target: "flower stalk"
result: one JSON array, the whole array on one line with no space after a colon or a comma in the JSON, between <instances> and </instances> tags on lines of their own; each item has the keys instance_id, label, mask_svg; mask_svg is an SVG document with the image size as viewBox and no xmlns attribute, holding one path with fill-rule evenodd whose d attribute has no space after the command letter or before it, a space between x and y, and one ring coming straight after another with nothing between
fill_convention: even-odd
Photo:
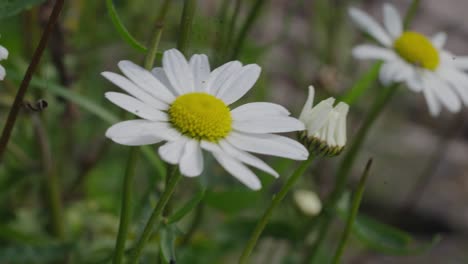
<instances>
[{"instance_id":1,"label":"flower stalk","mask_svg":"<svg viewBox=\"0 0 468 264\"><path fill-rule=\"evenodd\" d=\"M251 253L255 247L260 236L270 219L274 210L278 206L288 193L300 177L306 170L314 159L315 157L314 155L310 155L308 159L300 163L300 165L292 175L293 176L289 177L285 185L283 185L281 189L275 196L267 209L264 213L262 217L257 224L247 244L243 251L238 263L241 264L246 264L249 257Z\"/></svg>"}]
</instances>

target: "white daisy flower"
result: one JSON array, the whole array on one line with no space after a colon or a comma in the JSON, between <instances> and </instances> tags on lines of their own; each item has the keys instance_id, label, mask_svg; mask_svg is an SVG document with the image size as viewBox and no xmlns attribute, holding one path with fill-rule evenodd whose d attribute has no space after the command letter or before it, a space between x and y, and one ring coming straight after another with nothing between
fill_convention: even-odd
<instances>
[{"instance_id":1,"label":"white daisy flower","mask_svg":"<svg viewBox=\"0 0 468 264\"><path fill-rule=\"evenodd\" d=\"M141 118L118 123L107 129L106 136L117 143L132 146L154 144L165 141L158 151L162 159L171 164L178 164L182 175L192 177L200 175L203 169L203 158L202 149L211 153L214 157L226 170L240 181L252 189L257 190L262 187L258 178L246 165L252 166L278 178L278 173L260 159L249 153L250 152L299 160L307 160L308 152L303 145L289 138L273 134L278 133L304 130L304 125L298 120L289 116L289 112L280 105L264 102L248 103L231 110L229 106L247 93L258 79L261 69L257 64L243 65L237 61L229 62L211 71L207 56L196 54L188 62L178 50L172 49L163 53L163 67L155 68L150 72L129 61L121 61L118 65L124 76L110 72L103 72L103 76L129 94L110 92L104 94L111 102Z\"/></svg>"},{"instance_id":2,"label":"white daisy flower","mask_svg":"<svg viewBox=\"0 0 468 264\"><path fill-rule=\"evenodd\" d=\"M431 115L435 116L439 114L443 105L451 112L459 112L463 104L468 105L468 76L464 71L468 70L468 57L456 57L448 51L443 49L447 37L445 33L439 33L429 38L420 33L412 31L404 31L400 15L394 6L388 3L383 5L384 24L385 30L377 22L365 13L355 8L350 8L349 13L352 19L360 29L372 36L382 47L366 44L355 47L352 54L358 59L375 59L382 60L383 64L380 73L380 79L383 84L387 85L393 82L404 82L412 91L424 93Z\"/></svg>"},{"instance_id":3,"label":"white daisy flower","mask_svg":"<svg viewBox=\"0 0 468 264\"><path fill-rule=\"evenodd\" d=\"M309 92L307 100L300 115L299 119L305 124L306 130L300 133L301 140L309 149L309 151L314 153L328 156L332 156L340 154L344 147L347 139L346 126L346 120L349 107L346 103L340 102L334 107L335 98L332 97L322 101L315 106L313 104L315 91L313 86L309 86Z\"/></svg>"},{"instance_id":4,"label":"white daisy flower","mask_svg":"<svg viewBox=\"0 0 468 264\"><path fill-rule=\"evenodd\" d=\"M1 45L0 46L0 61L8 58L9 53L7 49ZM6 71L4 67L1 64L0 66L0 80L2 80L4 79L6 75Z\"/></svg>"}]
</instances>

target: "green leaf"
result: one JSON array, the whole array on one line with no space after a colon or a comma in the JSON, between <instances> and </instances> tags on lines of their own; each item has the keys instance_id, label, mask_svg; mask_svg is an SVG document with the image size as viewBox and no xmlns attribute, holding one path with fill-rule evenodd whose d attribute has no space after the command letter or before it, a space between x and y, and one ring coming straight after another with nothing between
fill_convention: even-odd
<instances>
[{"instance_id":1,"label":"green leaf","mask_svg":"<svg viewBox=\"0 0 468 264\"><path fill-rule=\"evenodd\" d=\"M22 11L22 10L30 8L35 5L37 5L45 1L46 0L1 0L0 3L0 18L3 18L15 15Z\"/></svg>"},{"instance_id":2,"label":"green leaf","mask_svg":"<svg viewBox=\"0 0 468 264\"><path fill-rule=\"evenodd\" d=\"M175 212L168 220L168 224L170 224L175 223L179 221L186 215L195 208L204 197L205 195L205 188L203 188L198 191L196 195L191 199L182 207Z\"/></svg>"},{"instance_id":3,"label":"green leaf","mask_svg":"<svg viewBox=\"0 0 468 264\"><path fill-rule=\"evenodd\" d=\"M259 201L261 193L248 190L229 190L227 191L218 192L214 191L209 191L206 193L205 200L206 204L217 209L222 211L226 213L234 214L244 209L249 208L255 206L255 201Z\"/></svg>"},{"instance_id":4,"label":"green leaf","mask_svg":"<svg viewBox=\"0 0 468 264\"><path fill-rule=\"evenodd\" d=\"M177 229L175 225L168 225L161 229L161 239L160 246L162 253L163 256L166 262L171 263L172 263L176 260L175 255L175 241L178 233Z\"/></svg>"}]
</instances>

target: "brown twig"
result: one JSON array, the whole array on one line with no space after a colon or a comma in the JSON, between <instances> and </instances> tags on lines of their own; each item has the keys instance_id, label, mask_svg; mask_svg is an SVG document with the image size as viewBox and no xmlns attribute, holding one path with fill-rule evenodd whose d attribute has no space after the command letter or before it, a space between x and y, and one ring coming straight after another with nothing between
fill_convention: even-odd
<instances>
[{"instance_id":1,"label":"brown twig","mask_svg":"<svg viewBox=\"0 0 468 264\"><path fill-rule=\"evenodd\" d=\"M24 97L29 86L29 84L36 69L39 64L41 58L47 44L48 40L61 12L64 2L64 0L56 0L54 8L50 17L47 25L43 33L40 41L38 46L35 51L32 59L29 65L16 96L13 104L8 115L8 117L0 138L0 162L1 162L13 129L17 119L19 112L21 108Z\"/></svg>"}]
</instances>

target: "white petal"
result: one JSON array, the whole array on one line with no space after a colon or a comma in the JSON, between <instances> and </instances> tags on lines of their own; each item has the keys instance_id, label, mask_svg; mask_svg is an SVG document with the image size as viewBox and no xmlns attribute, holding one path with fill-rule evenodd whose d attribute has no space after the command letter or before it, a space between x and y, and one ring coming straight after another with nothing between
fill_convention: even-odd
<instances>
[{"instance_id":1,"label":"white petal","mask_svg":"<svg viewBox=\"0 0 468 264\"><path fill-rule=\"evenodd\" d=\"M194 83L195 87L194 87L196 91L206 91L207 80L208 80L210 73L210 67L209 63L208 58L206 55L202 54L196 54L191 57L191 58L189 63L192 69L194 76Z\"/></svg>"},{"instance_id":2,"label":"white petal","mask_svg":"<svg viewBox=\"0 0 468 264\"><path fill-rule=\"evenodd\" d=\"M314 87L311 84L308 88L308 96L299 117L300 120L304 120L306 119L306 115L310 112L313 106L313 104L315 93Z\"/></svg>"},{"instance_id":3,"label":"white petal","mask_svg":"<svg viewBox=\"0 0 468 264\"><path fill-rule=\"evenodd\" d=\"M352 53L355 58L360 59L366 60L367 59L388 60L392 60L396 58L397 57L395 53L391 50L389 49L376 46L375 45L363 44L364 45L359 45L354 48L353 47Z\"/></svg>"},{"instance_id":4,"label":"white petal","mask_svg":"<svg viewBox=\"0 0 468 264\"><path fill-rule=\"evenodd\" d=\"M230 77L238 72L239 72L242 67L242 64L238 61L231 61L217 68L212 72L211 72L207 82L206 91L212 95L216 95L218 92L220 88Z\"/></svg>"},{"instance_id":5,"label":"white petal","mask_svg":"<svg viewBox=\"0 0 468 264\"><path fill-rule=\"evenodd\" d=\"M118 65L121 71L131 80L141 88L154 97L158 99L167 103L171 103L175 98L173 94L156 78L148 71L141 67L130 61L119 61Z\"/></svg>"},{"instance_id":6,"label":"white petal","mask_svg":"<svg viewBox=\"0 0 468 264\"><path fill-rule=\"evenodd\" d=\"M243 132L252 133L280 133L296 131L301 131L305 129L304 124L296 118L284 116L273 116L275 117L253 118L240 121L234 120L232 127L236 130Z\"/></svg>"},{"instance_id":7,"label":"white petal","mask_svg":"<svg viewBox=\"0 0 468 264\"><path fill-rule=\"evenodd\" d=\"M445 43L447 39L447 34L443 32L439 32L433 36L431 40L434 46L438 49L442 49L445 44Z\"/></svg>"},{"instance_id":8,"label":"white petal","mask_svg":"<svg viewBox=\"0 0 468 264\"><path fill-rule=\"evenodd\" d=\"M193 140L189 140L185 145L184 151L180 160L180 164L179 165L181 174L188 177L194 177L198 176L202 173L203 169L203 155L200 146L200 142Z\"/></svg>"},{"instance_id":9,"label":"white petal","mask_svg":"<svg viewBox=\"0 0 468 264\"><path fill-rule=\"evenodd\" d=\"M421 92L423 89L424 85L422 79L422 75L419 70L415 69L411 69L412 73L410 74L406 80L406 85L407 83L408 88L414 92Z\"/></svg>"},{"instance_id":10,"label":"white petal","mask_svg":"<svg viewBox=\"0 0 468 264\"><path fill-rule=\"evenodd\" d=\"M438 71L439 75L448 82L449 82L456 91L463 101L466 107L467 105L468 107L468 77L465 73L461 72L456 69L452 69L447 67L440 67Z\"/></svg>"},{"instance_id":11,"label":"white petal","mask_svg":"<svg viewBox=\"0 0 468 264\"><path fill-rule=\"evenodd\" d=\"M453 60L454 66L461 70L467 71L468 69L468 56L456 56Z\"/></svg>"},{"instance_id":12,"label":"white petal","mask_svg":"<svg viewBox=\"0 0 468 264\"><path fill-rule=\"evenodd\" d=\"M156 67L152 69L151 73L166 87L170 90L173 94L178 95L178 94L174 89L171 84L163 68L161 67Z\"/></svg>"},{"instance_id":13,"label":"white petal","mask_svg":"<svg viewBox=\"0 0 468 264\"><path fill-rule=\"evenodd\" d=\"M333 109L333 104L335 100L334 98L329 98L322 101L318 104L310 111L304 114L302 121L306 126L307 132L309 136L311 136L324 126L327 120L329 115Z\"/></svg>"},{"instance_id":14,"label":"white petal","mask_svg":"<svg viewBox=\"0 0 468 264\"><path fill-rule=\"evenodd\" d=\"M413 72L410 67L404 62L399 61L401 60L393 60L387 62L383 64L380 70L379 77L380 81L385 85L390 85L391 83L400 82L406 80L410 77Z\"/></svg>"},{"instance_id":15,"label":"white petal","mask_svg":"<svg viewBox=\"0 0 468 264\"><path fill-rule=\"evenodd\" d=\"M336 139L336 142L338 146L343 146L346 144L347 136L347 128L346 124L348 111L349 111L349 107L346 103L340 102L335 108L338 113L339 113L339 117L337 122L337 126L335 135Z\"/></svg>"},{"instance_id":16,"label":"white petal","mask_svg":"<svg viewBox=\"0 0 468 264\"><path fill-rule=\"evenodd\" d=\"M123 76L112 72L103 72L102 75L107 79L128 93L143 102L150 105L155 108L161 110L167 110L169 105L155 98L146 92L142 89L138 87L132 82Z\"/></svg>"},{"instance_id":17,"label":"white petal","mask_svg":"<svg viewBox=\"0 0 468 264\"><path fill-rule=\"evenodd\" d=\"M456 94L451 88L448 83L446 83L432 73L430 75L431 77L427 84L437 97L447 109L451 112L456 112L460 111L462 105L460 99Z\"/></svg>"},{"instance_id":18,"label":"white petal","mask_svg":"<svg viewBox=\"0 0 468 264\"><path fill-rule=\"evenodd\" d=\"M222 100L228 105L236 101L246 94L253 86L258 79L260 75L261 69L258 65L254 64L250 64L243 67L240 71L233 75L220 87L217 95L216 96Z\"/></svg>"},{"instance_id":19,"label":"white petal","mask_svg":"<svg viewBox=\"0 0 468 264\"><path fill-rule=\"evenodd\" d=\"M129 120L127 121L119 122L110 127L106 132L106 137L110 138L115 142L120 144L134 146L142 145L153 144L157 143L163 140L173 140L179 138L180 134L176 131L170 127L168 123L156 122L149 121L145 120Z\"/></svg>"},{"instance_id":20,"label":"white petal","mask_svg":"<svg viewBox=\"0 0 468 264\"><path fill-rule=\"evenodd\" d=\"M185 146L188 140L186 137L182 137L178 140L172 141L170 141L159 147L158 152L160 157L166 162L174 165L179 163L184 152Z\"/></svg>"},{"instance_id":21,"label":"white petal","mask_svg":"<svg viewBox=\"0 0 468 264\"><path fill-rule=\"evenodd\" d=\"M259 180L255 174L248 168L240 162L226 154L215 144L207 142L203 142L204 148L212 152L214 157L220 164L224 169L248 187L254 190L258 190L261 188L261 184Z\"/></svg>"},{"instance_id":22,"label":"white petal","mask_svg":"<svg viewBox=\"0 0 468 264\"><path fill-rule=\"evenodd\" d=\"M289 116L289 111L282 106L277 104L265 102L257 102L253 103L248 103L240 106L232 110L231 111L231 115L233 119L238 121L251 119L256 117L275 116Z\"/></svg>"},{"instance_id":23,"label":"white petal","mask_svg":"<svg viewBox=\"0 0 468 264\"><path fill-rule=\"evenodd\" d=\"M268 165L260 159L251 154L236 148L226 141L222 139L219 143L219 144L224 151L232 157L244 163L259 169L274 176L275 177L279 177L279 174L273 169Z\"/></svg>"},{"instance_id":24,"label":"white petal","mask_svg":"<svg viewBox=\"0 0 468 264\"><path fill-rule=\"evenodd\" d=\"M0 60L4 60L8 58L9 54L8 50L4 47L0 45Z\"/></svg>"},{"instance_id":25,"label":"white petal","mask_svg":"<svg viewBox=\"0 0 468 264\"><path fill-rule=\"evenodd\" d=\"M387 30L394 39L398 38L402 33L403 29L401 18L399 13L393 5L386 2L383 6L384 19L384 23Z\"/></svg>"},{"instance_id":26,"label":"white petal","mask_svg":"<svg viewBox=\"0 0 468 264\"><path fill-rule=\"evenodd\" d=\"M377 22L372 18L362 11L356 8L349 8L349 14L351 18L357 25L360 29L366 32L376 39L379 42L383 45L388 47L392 45L392 42L390 38L387 34Z\"/></svg>"},{"instance_id":27,"label":"white petal","mask_svg":"<svg viewBox=\"0 0 468 264\"><path fill-rule=\"evenodd\" d=\"M177 92L180 95L187 93L194 92L194 77L190 66L182 53L176 49L172 49L164 52L162 64L165 72L172 86Z\"/></svg>"},{"instance_id":28,"label":"white petal","mask_svg":"<svg viewBox=\"0 0 468 264\"><path fill-rule=\"evenodd\" d=\"M432 116L437 116L439 115L441 110L441 106L432 90L432 89L427 88L423 89L423 93L426 99L426 102L428 106L430 112Z\"/></svg>"},{"instance_id":29,"label":"white petal","mask_svg":"<svg viewBox=\"0 0 468 264\"><path fill-rule=\"evenodd\" d=\"M308 156L308 152L306 148L301 144L293 140L283 136L274 135L270 134L251 134L236 132L234 131L225 139L230 143L240 149L250 152L287 158L297 160L305 160Z\"/></svg>"},{"instance_id":30,"label":"white petal","mask_svg":"<svg viewBox=\"0 0 468 264\"><path fill-rule=\"evenodd\" d=\"M167 121L168 119L167 114L140 101L132 97L122 93L112 92L105 93L105 97L113 103L131 113L135 114L135 115L148 120L157 121Z\"/></svg>"},{"instance_id":31,"label":"white petal","mask_svg":"<svg viewBox=\"0 0 468 264\"><path fill-rule=\"evenodd\" d=\"M1 65L0 66L0 80L4 80L5 76L6 76L6 72L4 67Z\"/></svg>"}]
</instances>

